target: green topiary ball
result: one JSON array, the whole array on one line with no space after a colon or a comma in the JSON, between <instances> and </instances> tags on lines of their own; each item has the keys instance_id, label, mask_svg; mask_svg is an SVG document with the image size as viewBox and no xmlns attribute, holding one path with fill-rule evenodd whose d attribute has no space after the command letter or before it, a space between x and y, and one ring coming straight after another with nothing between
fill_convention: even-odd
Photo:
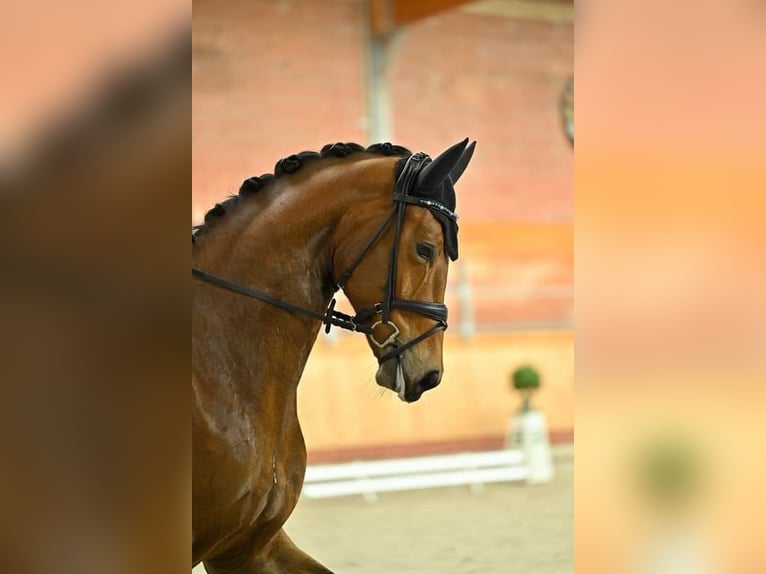
<instances>
[{"instance_id":1,"label":"green topiary ball","mask_svg":"<svg viewBox=\"0 0 766 574\"><path fill-rule=\"evenodd\" d=\"M642 448L636 460L636 474L638 485L647 497L657 503L666 506L677 506L694 498L704 479L703 461L697 448L688 439L670 434L652 439Z\"/></svg>"},{"instance_id":2,"label":"green topiary ball","mask_svg":"<svg viewBox=\"0 0 766 574\"><path fill-rule=\"evenodd\" d=\"M538 371L534 368L528 365L517 368L512 375L512 383L514 388L518 390L534 390L539 388L540 384L540 377Z\"/></svg>"}]
</instances>

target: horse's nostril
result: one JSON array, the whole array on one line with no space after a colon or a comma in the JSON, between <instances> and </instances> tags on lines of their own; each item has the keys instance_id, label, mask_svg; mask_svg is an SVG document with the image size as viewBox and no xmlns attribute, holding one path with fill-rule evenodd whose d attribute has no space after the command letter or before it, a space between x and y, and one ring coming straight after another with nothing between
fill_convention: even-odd
<instances>
[{"instance_id":1,"label":"horse's nostril","mask_svg":"<svg viewBox=\"0 0 766 574\"><path fill-rule=\"evenodd\" d=\"M421 380L420 385L423 390L429 390L437 386L440 382L441 374L437 371L431 371Z\"/></svg>"}]
</instances>

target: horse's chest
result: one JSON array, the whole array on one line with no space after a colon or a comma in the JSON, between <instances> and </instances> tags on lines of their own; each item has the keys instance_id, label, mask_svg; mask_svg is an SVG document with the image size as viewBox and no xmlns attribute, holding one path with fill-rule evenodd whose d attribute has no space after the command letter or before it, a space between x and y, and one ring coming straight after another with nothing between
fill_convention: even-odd
<instances>
[{"instance_id":1,"label":"horse's chest","mask_svg":"<svg viewBox=\"0 0 766 574\"><path fill-rule=\"evenodd\" d=\"M305 463L288 459L279 460L275 455L272 460L270 479L264 505L256 521L260 523L275 521L280 524L284 523L296 505L302 486L305 469Z\"/></svg>"},{"instance_id":2,"label":"horse's chest","mask_svg":"<svg viewBox=\"0 0 766 574\"><path fill-rule=\"evenodd\" d=\"M302 486L306 460L305 445L295 413L289 408L282 419L267 416L245 417L235 422L229 421L227 425L219 425L213 416L197 417L198 427L194 443L195 455L195 498L194 507L195 521L194 536L200 548L208 547L217 552L235 546L244 540L251 540L253 544L265 544L282 526L296 505Z\"/></svg>"},{"instance_id":3,"label":"horse's chest","mask_svg":"<svg viewBox=\"0 0 766 574\"><path fill-rule=\"evenodd\" d=\"M255 457L250 477L250 499L251 503L250 518L251 524L256 525L276 523L280 526L286 521L296 504L302 487L306 463L305 448L300 430L296 428L286 436L269 452L259 452Z\"/></svg>"}]
</instances>

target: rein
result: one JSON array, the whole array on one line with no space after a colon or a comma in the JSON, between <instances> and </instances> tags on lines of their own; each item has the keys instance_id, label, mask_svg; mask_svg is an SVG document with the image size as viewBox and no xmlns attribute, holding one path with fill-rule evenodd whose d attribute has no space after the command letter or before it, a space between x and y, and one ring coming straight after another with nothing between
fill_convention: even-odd
<instances>
[{"instance_id":1,"label":"rein","mask_svg":"<svg viewBox=\"0 0 766 574\"><path fill-rule=\"evenodd\" d=\"M364 333L380 350L392 345L393 349L378 358L379 364L398 356L416 344L440 331L446 330L448 311L444 303L395 299L394 294L400 238L407 204L430 209L455 220L458 216L439 202L409 194L415 187L418 173L431 157L421 152L410 156L396 182L393 197L394 207L378 230L371 238L350 266L341 276L335 287L335 291L342 289L370 249L374 246L393 220L395 225L394 242L391 253L383 299L371 307L365 308L352 316L335 310L336 298L332 299L324 313L319 313L273 297L262 291L245 287L204 271L192 268L192 276L214 285L320 321L325 325L325 332L329 333L332 326L351 331ZM390 320L391 309L398 309L423 315L436 322L433 327L401 345L395 343L400 330L396 324ZM391 326L392 331L381 343L375 339L374 331L379 325ZM365 324L377 314L381 314L381 318L370 325Z\"/></svg>"}]
</instances>

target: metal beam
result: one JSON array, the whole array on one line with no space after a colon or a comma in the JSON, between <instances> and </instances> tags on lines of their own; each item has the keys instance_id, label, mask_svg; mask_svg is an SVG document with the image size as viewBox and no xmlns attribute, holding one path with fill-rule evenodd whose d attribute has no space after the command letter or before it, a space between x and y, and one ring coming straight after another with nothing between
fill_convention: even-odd
<instances>
[{"instance_id":1,"label":"metal beam","mask_svg":"<svg viewBox=\"0 0 766 574\"><path fill-rule=\"evenodd\" d=\"M366 12L365 17L368 32L366 40L367 66L366 82L367 108L366 116L368 137L371 142L383 142L392 140L390 101L387 78L391 49L395 36L406 25L438 13L472 2L474 0L369 0L364 4Z\"/></svg>"},{"instance_id":2,"label":"metal beam","mask_svg":"<svg viewBox=\"0 0 766 574\"><path fill-rule=\"evenodd\" d=\"M394 25L399 26L409 24L428 17L438 13L447 11L472 2L474 0L392 0L393 17Z\"/></svg>"},{"instance_id":3,"label":"metal beam","mask_svg":"<svg viewBox=\"0 0 766 574\"><path fill-rule=\"evenodd\" d=\"M367 104L366 125L368 136L370 143L392 141L389 92L388 87L388 66L391 38L395 30L390 25L390 20L386 17L383 4L388 2L372 0L368 5L368 32L366 40L366 79L365 83Z\"/></svg>"}]
</instances>

